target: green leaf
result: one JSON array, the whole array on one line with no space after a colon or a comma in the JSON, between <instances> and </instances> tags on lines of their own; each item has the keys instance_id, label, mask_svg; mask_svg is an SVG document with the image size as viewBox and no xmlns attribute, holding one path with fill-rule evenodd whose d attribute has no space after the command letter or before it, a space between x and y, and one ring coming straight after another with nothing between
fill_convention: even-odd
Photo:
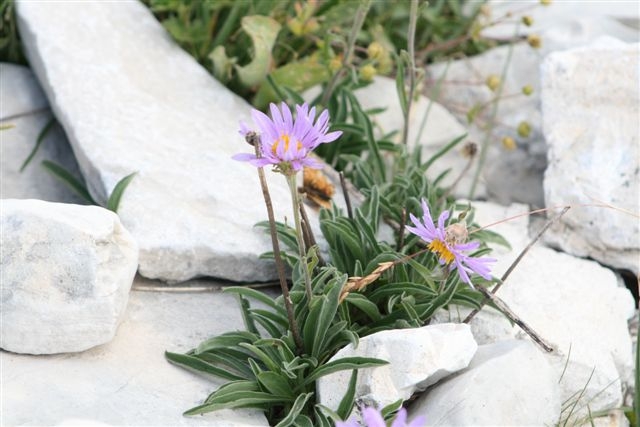
<instances>
[{"instance_id":1,"label":"green leaf","mask_svg":"<svg viewBox=\"0 0 640 427\"><path fill-rule=\"evenodd\" d=\"M299 418L300 414L309 400L314 394L312 391L308 393L302 394L297 397L291 409L287 414L275 427L283 427L296 426L296 427L301 425Z\"/></svg>"},{"instance_id":2,"label":"green leaf","mask_svg":"<svg viewBox=\"0 0 640 427\"><path fill-rule=\"evenodd\" d=\"M347 390L342 398L336 411L337 415L343 420L347 419L351 413L355 402L355 398L357 379L358 371L354 369L350 378Z\"/></svg>"},{"instance_id":3,"label":"green leaf","mask_svg":"<svg viewBox=\"0 0 640 427\"><path fill-rule=\"evenodd\" d=\"M346 297L345 301L350 304L356 307L366 314L370 319L375 320L379 320L382 316L378 309L377 305L364 296L360 294L351 293Z\"/></svg>"},{"instance_id":4,"label":"green leaf","mask_svg":"<svg viewBox=\"0 0 640 427\"><path fill-rule=\"evenodd\" d=\"M204 341L194 350L195 354L203 353L209 351L219 348L225 349L238 346L241 343L252 343L260 337L255 334L247 331L238 331L234 332L229 332L209 339Z\"/></svg>"},{"instance_id":5,"label":"green leaf","mask_svg":"<svg viewBox=\"0 0 640 427\"><path fill-rule=\"evenodd\" d=\"M253 50L254 56L252 61L248 64L241 67L236 65L236 69L240 83L245 87L250 88L262 83L269 70L272 59L271 54L272 49L281 27L279 23L272 18L267 16L254 15L242 17L241 24L243 31L250 36L253 42Z\"/></svg>"},{"instance_id":6,"label":"green leaf","mask_svg":"<svg viewBox=\"0 0 640 427\"><path fill-rule=\"evenodd\" d=\"M288 92L284 88L297 93L301 93L310 88L329 79L330 75L326 67L318 62L315 57L306 57L298 61L290 62L275 69L268 75L271 79L271 84L263 84L258 91L254 99L254 104L258 108L263 108L270 102L286 99Z\"/></svg>"},{"instance_id":7,"label":"green leaf","mask_svg":"<svg viewBox=\"0 0 640 427\"><path fill-rule=\"evenodd\" d=\"M45 138L48 133L56 123L56 117L51 117L40 132L36 140L36 143L33 149L23 163L20 168L20 172L23 172L27 166L32 160L36 154L41 145ZM13 127L11 124L9 127Z\"/></svg>"},{"instance_id":8,"label":"green leaf","mask_svg":"<svg viewBox=\"0 0 640 427\"><path fill-rule=\"evenodd\" d=\"M202 372L221 378L228 380L240 380L244 378L233 374L227 370L216 367L194 356L169 352L165 352L165 356L168 361L176 365L198 372Z\"/></svg>"},{"instance_id":9,"label":"green leaf","mask_svg":"<svg viewBox=\"0 0 640 427\"><path fill-rule=\"evenodd\" d=\"M78 180L69 172L61 166L53 162L45 160L40 163L45 169L55 177L59 179L70 187L71 189L88 202L94 205L98 205L98 203L92 198L85 185Z\"/></svg>"},{"instance_id":10,"label":"green leaf","mask_svg":"<svg viewBox=\"0 0 640 427\"><path fill-rule=\"evenodd\" d=\"M107 202L107 209L108 209L114 212L117 212L120 202L124 192L135 176L138 172L134 172L121 179L116 185L113 190Z\"/></svg>"},{"instance_id":11,"label":"green leaf","mask_svg":"<svg viewBox=\"0 0 640 427\"><path fill-rule=\"evenodd\" d=\"M277 373L269 371L265 371L257 375L257 380L266 390L274 395L284 396L288 396L292 399L295 397L292 390L293 390L287 379L281 375Z\"/></svg>"},{"instance_id":12,"label":"green leaf","mask_svg":"<svg viewBox=\"0 0 640 427\"><path fill-rule=\"evenodd\" d=\"M386 365L388 362L380 359L361 357L348 357L335 360L327 363L317 368L307 377L303 381L302 385L305 386L323 376L336 372L344 370L368 368Z\"/></svg>"},{"instance_id":13,"label":"green leaf","mask_svg":"<svg viewBox=\"0 0 640 427\"><path fill-rule=\"evenodd\" d=\"M452 149L467 137L467 134L463 134L447 144L432 156L428 160L423 167L424 172L438 159L444 155Z\"/></svg>"}]
</instances>

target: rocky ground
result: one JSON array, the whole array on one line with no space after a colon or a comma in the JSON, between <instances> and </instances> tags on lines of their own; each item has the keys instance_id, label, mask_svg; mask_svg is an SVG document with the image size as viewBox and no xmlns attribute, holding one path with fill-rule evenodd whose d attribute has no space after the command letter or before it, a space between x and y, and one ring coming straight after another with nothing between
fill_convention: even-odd
<instances>
[{"instance_id":1,"label":"rocky ground","mask_svg":"<svg viewBox=\"0 0 640 427\"><path fill-rule=\"evenodd\" d=\"M178 48L143 5L133 2L44 3L17 1L17 17L31 68L0 63L0 124L15 126L0 133L0 220L2 225L1 298L2 423L8 425L169 425L264 426L267 420L258 411L223 411L196 418L182 417L181 412L199 403L217 384L166 363L163 351L187 351L209 336L243 327L233 296L219 292L229 281L252 283L273 280L275 268L257 257L271 248L268 237L252 226L266 218L254 169L229 160L244 144L237 133L238 121L249 119L250 106L213 79L190 56ZM545 355L522 331L491 309L485 309L468 325L454 325L468 314L458 306L437 314L435 323L416 331L371 338L372 343L355 350L398 361L392 365L408 369L370 370L358 380L359 400L385 404L427 389L408 409L427 416L429 425L577 425L588 422L588 412L607 414L595 420L596 425L628 425L620 412L605 413L624 404L626 392L634 387L634 361L628 321L638 316L632 279L623 284L619 271L632 278L640 275L640 232L639 15L624 2L612 2L618 7L599 7L595 1L583 10L536 16L536 31L544 42L538 51L523 42L427 70L433 80L448 72L436 103L423 96L414 105L410 140L414 141L426 110L430 113L419 143L428 155L463 133L479 143L485 134L453 107L487 102L493 95L486 86L454 83L500 73L509 55L505 93L519 92L524 85L533 85L533 96L511 98L500 104L501 131L517 139L515 151L491 146L475 197L487 201L474 203L478 223L487 225L528 211L532 207L574 205L525 256L499 295L558 351ZM75 177L84 179L93 198L103 205L120 179L136 172L116 215L101 207L85 206L80 198L41 168L43 159L63 165ZM393 81L381 78L357 94L365 107L389 107L375 119L379 132L401 128L402 117ZM495 248L495 275L500 276L528 243L534 224L526 215L491 228L506 237L513 249ZM278 218L287 217L290 203L284 179L269 182ZM330 407L343 384L337 376L321 382L318 392ZM430 172L464 168L467 161L458 151L451 151ZM54 115L56 119L31 163L20 170L40 133ZM530 138L519 138L513 129L525 118L532 126ZM456 187L460 197L468 198L471 182L465 179ZM513 26L492 28L495 38L514 33ZM209 275L216 280L192 280ZM310 213L317 229L317 213Z\"/></svg>"}]
</instances>

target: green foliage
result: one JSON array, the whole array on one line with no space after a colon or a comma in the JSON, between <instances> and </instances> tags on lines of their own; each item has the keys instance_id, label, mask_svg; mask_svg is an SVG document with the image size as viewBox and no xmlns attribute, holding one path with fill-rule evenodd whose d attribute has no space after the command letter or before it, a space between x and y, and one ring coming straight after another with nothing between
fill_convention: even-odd
<instances>
[{"instance_id":1,"label":"green foliage","mask_svg":"<svg viewBox=\"0 0 640 427\"><path fill-rule=\"evenodd\" d=\"M384 360L356 357L344 358L329 362L329 358L348 343L356 343L358 338L337 315L340 292L346 280L346 275L339 274L335 268L324 267L313 280L315 295L308 305L301 280L291 290L291 297L296 305L296 320L303 330L304 346L302 353L298 353L288 326L288 321L282 298L273 299L257 290L243 287L228 288L224 291L236 294L240 303L246 330L238 332L228 332L205 341L196 348L185 354L167 352L166 357L170 362L188 369L214 376L228 381L215 391L200 405L186 411L184 415L196 415L227 408L242 408L249 407L264 410L271 424L280 426L315 425L331 425L330 419L343 419L350 413L354 402L356 369L385 365ZM343 370L354 370L348 390L337 412L333 414L314 402L316 380L323 376Z\"/></svg>"},{"instance_id":2,"label":"green foliage","mask_svg":"<svg viewBox=\"0 0 640 427\"><path fill-rule=\"evenodd\" d=\"M0 62L7 62L25 65L26 59L23 53L22 46L18 32L15 14L14 0L0 0Z\"/></svg>"}]
</instances>

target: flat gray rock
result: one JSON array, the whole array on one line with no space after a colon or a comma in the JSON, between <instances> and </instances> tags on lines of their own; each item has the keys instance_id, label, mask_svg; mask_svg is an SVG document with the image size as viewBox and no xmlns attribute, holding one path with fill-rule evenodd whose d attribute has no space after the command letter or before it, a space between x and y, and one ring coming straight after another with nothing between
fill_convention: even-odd
<instances>
[{"instance_id":1,"label":"flat gray rock","mask_svg":"<svg viewBox=\"0 0 640 427\"><path fill-rule=\"evenodd\" d=\"M46 98L32 72L28 68L12 64L0 63L0 91L2 98L0 105L0 124L14 127L0 131L0 198L37 199L57 202L85 204L84 200L78 196L65 184L47 172L40 164L44 159L60 165L77 178L82 179L77 164L65 135L59 125L55 124L46 134L36 154L24 170L20 171L21 166L33 150L40 134L52 118Z\"/></svg>"},{"instance_id":2,"label":"flat gray rock","mask_svg":"<svg viewBox=\"0 0 640 427\"><path fill-rule=\"evenodd\" d=\"M542 65L543 82L542 101L544 131L549 147L549 165L544 178L545 199L548 206L571 204L577 206L546 235L549 242L567 252L580 256L593 258L607 265L630 270L635 275L640 274L640 157L639 121L640 113L639 67L640 59L639 44L627 44L612 38L601 38L590 46L551 54ZM598 204L612 205L614 209L601 206L579 206Z\"/></svg>"},{"instance_id":3,"label":"flat gray rock","mask_svg":"<svg viewBox=\"0 0 640 427\"><path fill-rule=\"evenodd\" d=\"M123 2L69 1L51 3L20 1L15 4L19 28L29 60L69 138L91 193L102 204L121 178L133 172L138 172L123 196L118 214L140 246L140 273L146 277L177 281L204 275L238 281L267 280L276 277L273 263L258 259L259 255L272 249L268 235L253 226L267 217L255 167L231 160L233 154L252 150L238 133L240 119L250 122L250 106L215 80L190 56L176 45L146 7L136 1ZM267 171L277 219L292 218L289 192L283 177Z\"/></svg>"},{"instance_id":4,"label":"flat gray rock","mask_svg":"<svg viewBox=\"0 0 640 427\"><path fill-rule=\"evenodd\" d=\"M221 384L201 377L170 364L164 359L164 351L184 352L194 347L203 340L219 333L242 328L242 321L235 297L217 292L193 293L167 293L132 291L124 319L114 340L108 344L78 354L46 356L28 356L1 352L3 396L0 407L5 425L137 425L164 426L267 427L268 423L262 414L252 410L224 411L189 418L181 416L184 411L201 403L206 396Z\"/></svg>"},{"instance_id":5,"label":"flat gray rock","mask_svg":"<svg viewBox=\"0 0 640 427\"><path fill-rule=\"evenodd\" d=\"M113 338L127 303L129 291L137 268L138 250L136 243L122 225L116 214L100 207L53 203L37 200L2 199L0 203L0 218L2 255L0 259L1 299L2 303L0 345L2 349L18 353L47 354L82 351L107 342Z\"/></svg>"}]
</instances>

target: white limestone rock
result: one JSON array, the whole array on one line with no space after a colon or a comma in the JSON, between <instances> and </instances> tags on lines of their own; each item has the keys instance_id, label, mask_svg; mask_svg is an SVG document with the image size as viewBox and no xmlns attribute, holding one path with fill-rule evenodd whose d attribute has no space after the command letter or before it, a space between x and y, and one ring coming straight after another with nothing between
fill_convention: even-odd
<instances>
[{"instance_id":1,"label":"white limestone rock","mask_svg":"<svg viewBox=\"0 0 640 427\"><path fill-rule=\"evenodd\" d=\"M36 200L23 200L5 199L0 201L1 209L0 213L2 257L0 261L1 278L2 326L0 333L0 348L16 353L45 354L82 351L109 341L113 338L126 306L130 287L137 268L138 249L135 242L121 224L116 214L100 207L53 203Z\"/></svg>"},{"instance_id":2,"label":"white limestone rock","mask_svg":"<svg viewBox=\"0 0 640 427\"><path fill-rule=\"evenodd\" d=\"M182 416L184 411L199 404L222 383L199 376L168 363L164 356L164 351L185 352L211 336L242 327L242 318L234 297L220 292L202 292L172 293L135 291L137 285L163 286L137 277L124 317L114 339L109 343L81 353L38 357L0 352L0 361L3 367L0 373L3 390L2 406L3 422L7 425L94 425L212 426L219 427L265 427L269 425L262 413L256 410L221 411L195 417Z\"/></svg>"},{"instance_id":3,"label":"white limestone rock","mask_svg":"<svg viewBox=\"0 0 640 427\"><path fill-rule=\"evenodd\" d=\"M486 161L481 177L481 184L485 186L489 199L505 204L516 202L532 204L537 207L544 207L544 193L542 187L543 175L547 164L546 145L542 129L542 118L540 110L540 64L548 53L588 44L602 35L611 35L625 41L638 41L638 32L610 19L603 17L598 19L590 18L574 19L570 22L559 24L541 33L542 45L540 49L533 49L524 42L514 44L504 83L503 95L513 95L500 100L497 116L498 122L489 141ZM444 107L455 106L452 110L461 121L466 123L466 113L475 105L487 105L496 95L484 83L489 75L501 76L509 54L509 46L501 46L469 59L454 61L449 64L441 63L430 66L427 70L433 84L446 72L438 100ZM475 124L469 126L470 139L480 143L485 139L485 131ZM515 131L522 120L528 122L532 131L528 138L520 138ZM512 136L517 142L517 150L511 151L505 150L500 142L503 136ZM458 187L458 194L467 198L472 174L468 174ZM534 90L531 96L519 95L524 85L531 85ZM491 108L478 117L485 122L489 119ZM474 196L483 195L481 186Z\"/></svg>"},{"instance_id":4,"label":"white limestone rock","mask_svg":"<svg viewBox=\"0 0 640 427\"><path fill-rule=\"evenodd\" d=\"M43 2L20 1L15 3L18 23L27 56L51 103L56 116L66 130L91 193L98 202L104 202L118 181L132 172L139 172L124 194L118 214L140 246L140 274L175 282L203 275L238 281L267 280L276 277L274 263L258 259L258 255L271 250L271 241L264 230L252 227L267 217L255 167L231 160L233 154L252 150L238 134L239 120L250 121L250 106L215 80L189 55L177 46L145 6L138 2ZM284 177L267 171L277 221L292 217L290 196ZM309 211L313 223L317 216Z\"/></svg>"},{"instance_id":5,"label":"white limestone rock","mask_svg":"<svg viewBox=\"0 0 640 427\"><path fill-rule=\"evenodd\" d=\"M640 9L635 2L624 0L578 1L557 1L546 7L534 3L540 3L532 0L529 5L524 5L522 0L490 0L487 4L491 13L489 17L482 17L485 23L498 19L511 11L511 19L504 20L496 25L488 26L481 31L482 36L490 38L507 39L519 35L535 34L550 29L561 27L569 23L578 16L603 25L610 22L625 24L630 32L640 29ZM533 21L532 26L520 25L520 18L525 15L531 17Z\"/></svg>"},{"instance_id":6,"label":"white limestone rock","mask_svg":"<svg viewBox=\"0 0 640 427\"><path fill-rule=\"evenodd\" d=\"M585 415L587 401L592 412L613 408L622 403L622 382L628 382L633 374L633 362L630 336L626 321L634 315L634 301L629 291L619 284L614 273L594 262L578 258L543 247L538 243L527 254L511 274L498 294L513 310L540 335L557 348L557 354L550 356L550 361L557 371L561 397L564 401L586 389L573 416L577 418ZM512 245L512 252L498 247L492 256L498 259L493 269L493 275L500 278L528 242L526 216L490 228L505 235ZM516 326L512 326L491 309L486 307L471 323L472 332L479 343L489 343L514 337L526 339L526 335ZM487 203L474 203L477 221L481 225L490 224L526 211L522 206L507 208ZM458 321L469 313L466 309L453 307L448 314L439 313L440 321ZM571 209L564 217L575 213Z\"/></svg>"},{"instance_id":7,"label":"white limestone rock","mask_svg":"<svg viewBox=\"0 0 640 427\"><path fill-rule=\"evenodd\" d=\"M12 64L0 63L0 91L2 98L0 105L0 125L13 125L10 129L0 131L0 198L37 199L55 202L76 203L84 204L84 201L63 183L48 173L39 164L45 159L59 164L77 178L81 179L77 164L62 129L56 124L46 134L35 156L21 173L20 168L35 146L39 135L52 117L47 100L33 74L28 68Z\"/></svg>"},{"instance_id":8,"label":"white limestone rock","mask_svg":"<svg viewBox=\"0 0 640 427\"><path fill-rule=\"evenodd\" d=\"M640 115L640 92L638 88L640 55L639 50L640 44L626 44L611 38L603 38L588 47L555 53L548 56L542 67L542 104L545 137L549 145L548 165L544 181L546 205L608 204L627 211L626 213L603 207L576 207L571 215L567 215L547 234L547 241L567 252L580 256L593 258L607 265L630 270L636 275L640 274L640 222L637 216L640 211L640 144L637 119Z\"/></svg>"},{"instance_id":9,"label":"white limestone rock","mask_svg":"<svg viewBox=\"0 0 640 427\"><path fill-rule=\"evenodd\" d=\"M480 346L469 366L461 372L436 385L412 404L408 412L413 416L422 415L427 417L430 426L443 426L554 425L558 420L561 402L557 389L557 381L556 372L541 352L533 343L522 341L513 340Z\"/></svg>"},{"instance_id":10,"label":"white limestone rock","mask_svg":"<svg viewBox=\"0 0 640 427\"><path fill-rule=\"evenodd\" d=\"M383 407L400 399L406 400L415 392L421 390L449 375L466 367L476 351L477 345L472 336L468 325L460 324L441 324L425 326L421 328L392 330L375 333L361 339L357 348L350 345L339 351L331 360L356 356L377 358L389 361L389 365L359 370L356 388L356 399L367 404ZM335 410L346 392L352 371L342 371L321 378L318 382L317 391L321 403Z\"/></svg>"}]
</instances>

